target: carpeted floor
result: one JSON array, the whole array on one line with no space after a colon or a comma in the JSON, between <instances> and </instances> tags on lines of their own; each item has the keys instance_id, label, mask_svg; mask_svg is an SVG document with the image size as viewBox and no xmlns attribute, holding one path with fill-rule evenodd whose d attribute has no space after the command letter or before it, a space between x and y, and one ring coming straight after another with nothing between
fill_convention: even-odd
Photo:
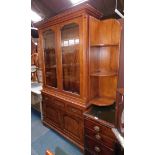
<instances>
[{"instance_id":1,"label":"carpeted floor","mask_svg":"<svg viewBox=\"0 0 155 155\"><path fill-rule=\"evenodd\" d=\"M50 149L51 151L55 153L55 149L58 148L59 148L64 151L67 155L83 155L83 153L73 144L59 134L52 130L44 126L43 125L40 118L40 113L32 109L31 112L31 155L45 155L45 153L46 149Z\"/></svg>"}]
</instances>

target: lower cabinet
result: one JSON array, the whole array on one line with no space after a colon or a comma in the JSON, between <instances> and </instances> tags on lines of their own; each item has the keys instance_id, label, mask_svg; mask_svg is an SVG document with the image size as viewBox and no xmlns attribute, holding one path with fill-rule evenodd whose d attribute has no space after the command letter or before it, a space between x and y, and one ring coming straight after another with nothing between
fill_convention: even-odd
<instances>
[{"instance_id":1,"label":"lower cabinet","mask_svg":"<svg viewBox=\"0 0 155 155\"><path fill-rule=\"evenodd\" d=\"M46 95L43 94L42 108L43 110L43 123L49 127L50 127L61 134L65 137L71 141L83 150L84 140L84 134L83 136L84 131L84 127L83 113L83 109L75 106L75 104L73 107L73 104L59 99L52 96Z\"/></svg>"}]
</instances>

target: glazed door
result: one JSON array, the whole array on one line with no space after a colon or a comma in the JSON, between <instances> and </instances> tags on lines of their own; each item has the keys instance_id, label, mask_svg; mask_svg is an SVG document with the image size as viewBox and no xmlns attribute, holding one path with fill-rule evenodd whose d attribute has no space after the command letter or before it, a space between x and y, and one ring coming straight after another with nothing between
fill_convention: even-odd
<instances>
[{"instance_id":1,"label":"glazed door","mask_svg":"<svg viewBox=\"0 0 155 155\"><path fill-rule=\"evenodd\" d=\"M50 87L57 88L57 66L56 49L56 34L54 30L50 29L49 29L43 32L43 39L42 37L43 45L43 56L44 64L43 62L44 68L44 74L45 86Z\"/></svg>"},{"instance_id":2,"label":"glazed door","mask_svg":"<svg viewBox=\"0 0 155 155\"><path fill-rule=\"evenodd\" d=\"M80 91L81 73L81 66L80 62L81 52L81 45L82 39L80 35L82 30L82 28L79 19L75 20L62 24L60 30L61 50L60 50L62 66L61 68L62 72L62 90L66 92L73 93L77 95L80 95Z\"/></svg>"}]
</instances>

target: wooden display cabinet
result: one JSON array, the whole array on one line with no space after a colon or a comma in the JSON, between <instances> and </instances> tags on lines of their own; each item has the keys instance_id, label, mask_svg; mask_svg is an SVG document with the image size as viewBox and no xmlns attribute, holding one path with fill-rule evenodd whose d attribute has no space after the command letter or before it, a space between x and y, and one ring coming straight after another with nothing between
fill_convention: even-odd
<instances>
[{"instance_id":1,"label":"wooden display cabinet","mask_svg":"<svg viewBox=\"0 0 155 155\"><path fill-rule=\"evenodd\" d=\"M89 27L89 17L92 16L98 19L102 17L101 13L89 5L87 4L83 4L74 7L56 16L51 18L47 21L38 24L37 26L39 30L39 52L42 56L43 80L43 88L42 92L43 98L43 123L49 127L55 130L78 146L83 150L84 142L84 129L84 125L83 113L89 105L89 82L88 67Z\"/></svg>"},{"instance_id":2,"label":"wooden display cabinet","mask_svg":"<svg viewBox=\"0 0 155 155\"><path fill-rule=\"evenodd\" d=\"M55 130L78 146L83 150L84 144L84 122L83 113L91 104L104 105L111 105L115 99L117 80L119 49L119 38L120 28L116 20L112 20L100 21L102 14L91 6L85 3L74 7L43 22L36 25L39 30L39 52L42 57L43 81L43 88L42 92L43 98L43 123L49 127Z\"/></svg>"}]
</instances>

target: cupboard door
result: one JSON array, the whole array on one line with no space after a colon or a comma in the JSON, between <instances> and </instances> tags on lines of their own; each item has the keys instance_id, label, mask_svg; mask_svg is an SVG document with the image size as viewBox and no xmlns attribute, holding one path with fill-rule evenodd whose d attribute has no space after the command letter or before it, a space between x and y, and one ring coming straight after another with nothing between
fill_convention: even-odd
<instances>
[{"instance_id":1,"label":"cupboard door","mask_svg":"<svg viewBox=\"0 0 155 155\"><path fill-rule=\"evenodd\" d=\"M63 117L64 128L65 132L69 134L71 136L77 139L78 140L82 141L83 133L83 129L82 120L77 117L72 116L67 114L64 114Z\"/></svg>"},{"instance_id":2,"label":"cupboard door","mask_svg":"<svg viewBox=\"0 0 155 155\"><path fill-rule=\"evenodd\" d=\"M45 114L46 121L47 120L51 123L58 127L61 127L61 113L57 108L56 109L52 103L43 103L46 105L45 112L46 116Z\"/></svg>"},{"instance_id":3,"label":"cupboard door","mask_svg":"<svg viewBox=\"0 0 155 155\"><path fill-rule=\"evenodd\" d=\"M45 85L52 87L58 88L57 87L57 70L56 57L56 53L55 36L55 32L53 30L49 29L50 30L46 30L43 34L43 44L44 58L44 62L45 78Z\"/></svg>"},{"instance_id":4,"label":"cupboard door","mask_svg":"<svg viewBox=\"0 0 155 155\"><path fill-rule=\"evenodd\" d=\"M63 86L63 90L68 91L72 93L80 94L80 40L79 29L79 25L76 23L71 23L64 25L61 29L61 45L62 63L62 70Z\"/></svg>"}]
</instances>

